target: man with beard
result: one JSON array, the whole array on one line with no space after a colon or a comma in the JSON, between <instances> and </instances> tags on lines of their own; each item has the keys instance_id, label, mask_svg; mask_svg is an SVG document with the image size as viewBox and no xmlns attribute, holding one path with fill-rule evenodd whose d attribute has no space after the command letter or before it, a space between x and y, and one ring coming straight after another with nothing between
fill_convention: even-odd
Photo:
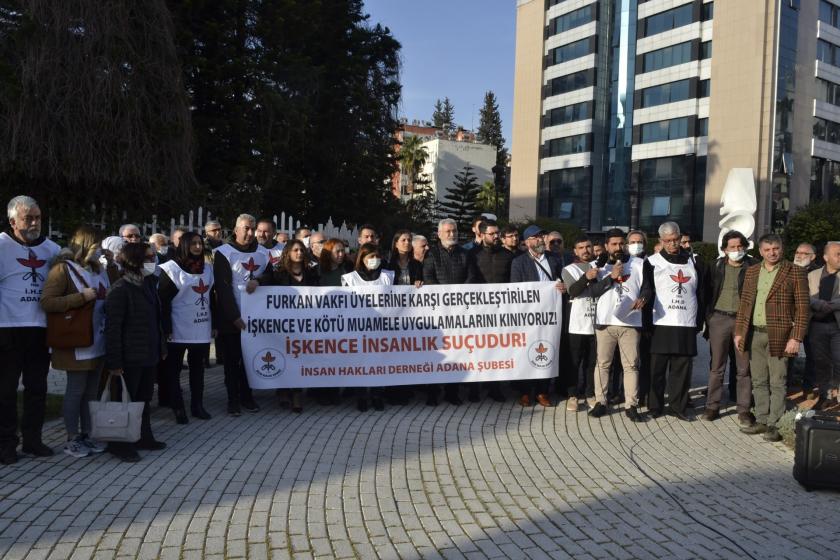
<instances>
[{"instance_id":1,"label":"man with beard","mask_svg":"<svg viewBox=\"0 0 840 560\"><path fill-rule=\"evenodd\" d=\"M423 284L468 284L476 282L476 268L473 256L457 243L457 223L451 219L441 219L438 225L438 234L439 242L431 247L423 263ZM447 402L456 406L463 403L459 395L459 383L447 383L444 389L444 395ZM436 406L438 402L439 385L431 384L427 386L427 405Z\"/></svg>"},{"instance_id":2,"label":"man with beard","mask_svg":"<svg viewBox=\"0 0 840 560\"><path fill-rule=\"evenodd\" d=\"M204 227L206 243L209 249L214 250L221 246L224 242L223 237L222 227L219 221L215 220L211 220L206 223Z\"/></svg>"},{"instance_id":3,"label":"man with beard","mask_svg":"<svg viewBox=\"0 0 840 560\"><path fill-rule=\"evenodd\" d=\"M281 260L281 256L284 245L279 244L274 238L276 233L276 227L272 218L266 217L261 217L257 222L255 236L257 243L268 251L270 258L270 263L273 268L277 267Z\"/></svg>"},{"instance_id":4,"label":"man with beard","mask_svg":"<svg viewBox=\"0 0 840 560\"><path fill-rule=\"evenodd\" d=\"M259 412L259 407L255 401L248 383L243 363L240 334L246 327L240 312L241 294L248 282L256 279L263 274L270 265L269 261L270 257L268 250L257 243L254 235L256 220L252 215L242 214L237 218L232 241L219 247L214 254L213 270L217 294L219 319L217 323L219 334L223 344L225 382L228 399L227 413L232 416L239 416L242 408L249 412Z\"/></svg>"},{"instance_id":5,"label":"man with beard","mask_svg":"<svg viewBox=\"0 0 840 560\"><path fill-rule=\"evenodd\" d=\"M0 363L0 464L14 464L18 458L16 450L18 442L17 387L22 377L24 389L21 423L22 451L28 454L44 457L53 455L53 451L42 442L41 432L45 415L47 380L50 362L50 352L46 342L46 316L40 305L41 292L51 263L59 251L59 246L41 235L41 211L36 201L28 196L16 196L8 203L7 212L10 228L0 235Z\"/></svg>"},{"instance_id":6,"label":"man with beard","mask_svg":"<svg viewBox=\"0 0 840 560\"><path fill-rule=\"evenodd\" d=\"M501 229L500 237L502 248L511 253L514 258L521 254L519 247L519 231L513 225L508 225Z\"/></svg>"},{"instance_id":7,"label":"man with beard","mask_svg":"<svg viewBox=\"0 0 840 560\"><path fill-rule=\"evenodd\" d=\"M618 346L623 373L625 415L634 423L644 420L638 411L638 374L640 329L642 325L641 311L648 299L642 290L643 260L629 255L624 250L624 233L618 229L612 229L605 233L604 252L597 262L599 266L599 281L591 290L592 297L598 298L596 310L596 327L595 331L597 360L594 378L595 404L589 412L590 416L598 418L607 414L607 391L610 369Z\"/></svg>"}]
</instances>

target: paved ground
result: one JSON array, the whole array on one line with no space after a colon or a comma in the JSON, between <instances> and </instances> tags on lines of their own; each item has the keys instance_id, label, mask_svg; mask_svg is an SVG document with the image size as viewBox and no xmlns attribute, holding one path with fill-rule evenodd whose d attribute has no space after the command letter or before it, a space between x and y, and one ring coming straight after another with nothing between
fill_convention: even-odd
<instances>
[{"instance_id":1,"label":"paved ground","mask_svg":"<svg viewBox=\"0 0 840 560\"><path fill-rule=\"evenodd\" d=\"M224 395L219 367L208 372L208 408L215 418L178 427L168 410L156 410L153 419L156 436L170 445L164 452L142 452L143 461L128 465L106 455L76 460L59 453L49 460L24 459L14 466L0 468L0 558L405 558L840 558L840 493L803 491L791 477L792 451L739 433L732 414L712 424L661 419L637 426L616 413L596 421L583 413L486 402L456 407L429 408L420 402L361 415L349 404L339 407L308 406L301 416L276 408L271 392L257 393L264 410L232 420L223 415ZM46 428L46 441L59 450L64 435L58 420Z\"/></svg>"}]
</instances>

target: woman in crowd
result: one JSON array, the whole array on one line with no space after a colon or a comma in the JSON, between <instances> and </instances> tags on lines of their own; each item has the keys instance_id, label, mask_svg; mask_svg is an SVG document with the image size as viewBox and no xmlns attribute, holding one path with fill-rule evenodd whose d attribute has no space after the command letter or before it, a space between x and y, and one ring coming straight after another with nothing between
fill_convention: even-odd
<instances>
[{"instance_id":1,"label":"woman in crowd","mask_svg":"<svg viewBox=\"0 0 840 560\"><path fill-rule=\"evenodd\" d=\"M390 285L394 284L394 271L382 270L382 260L377 246L367 242L361 246L358 252L354 271L341 276L343 286ZM358 409L362 412L367 411L369 398L374 409L378 411L384 410L383 391L382 387L375 387L371 388L361 388L358 392Z\"/></svg>"},{"instance_id":2,"label":"woman in crowd","mask_svg":"<svg viewBox=\"0 0 840 560\"><path fill-rule=\"evenodd\" d=\"M268 286L319 286L318 274L316 269L308 266L308 252L303 242L297 238L288 242L283 249L279 266L260 277L258 284ZM296 413L302 413L302 389L294 389L290 390L278 390L282 405L291 401L291 410ZM250 293L256 288L258 282L252 280L245 289Z\"/></svg>"},{"instance_id":3,"label":"woman in crowd","mask_svg":"<svg viewBox=\"0 0 840 560\"><path fill-rule=\"evenodd\" d=\"M394 284L401 285L414 285L418 288L422 283L422 277L423 273L422 264L414 258L414 253L412 245L412 234L408 229L397 230L394 236L391 249L391 259L389 263L388 268L394 272Z\"/></svg>"},{"instance_id":4,"label":"woman in crowd","mask_svg":"<svg viewBox=\"0 0 840 560\"><path fill-rule=\"evenodd\" d=\"M212 267L205 262L205 250L203 238L197 232L185 232L181 238L173 259L162 264L158 293L161 301L163 330L169 346L165 365L166 377L170 382L169 399L178 424L188 423L180 381L180 373L185 353L188 353L190 396L190 409L193 417L206 420L212 418L203 405L204 375L204 359L209 349L209 345L214 335L212 322L214 305L213 288L214 280Z\"/></svg>"},{"instance_id":5,"label":"woman in crowd","mask_svg":"<svg viewBox=\"0 0 840 560\"><path fill-rule=\"evenodd\" d=\"M150 403L157 364L165 356L166 350L155 272L155 253L147 243L128 243L123 246L119 259L123 268L123 277L112 286L106 300L106 353L105 366L112 376L122 376L132 401L145 403L141 427L141 438L137 443L110 442L107 450L124 461L135 462L139 460L138 449L157 450L165 448L165 444L154 439L150 422Z\"/></svg>"},{"instance_id":6,"label":"woman in crowd","mask_svg":"<svg viewBox=\"0 0 840 560\"><path fill-rule=\"evenodd\" d=\"M349 262L346 258L346 249L343 241L336 238L331 238L325 242L319 260L320 279L319 286L341 286L341 277L352 270Z\"/></svg>"},{"instance_id":7,"label":"woman in crowd","mask_svg":"<svg viewBox=\"0 0 840 560\"><path fill-rule=\"evenodd\" d=\"M66 371L66 385L63 403L63 413L67 438L63 453L78 458L105 451L105 446L89 437L91 425L88 402L96 399L105 353L104 329L105 323L105 297L110 284L106 269L100 263L101 251L97 232L91 226L82 226L76 230L67 247L59 253L44 285L40 303L46 313L64 313L73 309L78 309L94 301L93 324L93 344L87 347L62 349L54 348L51 355L53 368Z\"/></svg>"}]
</instances>

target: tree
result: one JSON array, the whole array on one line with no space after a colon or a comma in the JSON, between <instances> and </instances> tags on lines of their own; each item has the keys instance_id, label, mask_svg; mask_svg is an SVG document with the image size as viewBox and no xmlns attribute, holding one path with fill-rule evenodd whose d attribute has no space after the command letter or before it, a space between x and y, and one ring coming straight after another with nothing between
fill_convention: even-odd
<instances>
[{"instance_id":1,"label":"tree","mask_svg":"<svg viewBox=\"0 0 840 560\"><path fill-rule=\"evenodd\" d=\"M784 230L785 252L791 257L800 243L805 242L818 246L824 245L827 241L840 239L840 200L824 201L814 202L798 209L790 218Z\"/></svg>"},{"instance_id":2,"label":"tree","mask_svg":"<svg viewBox=\"0 0 840 560\"><path fill-rule=\"evenodd\" d=\"M498 192L494 181L488 180L483 183L479 192L476 197L476 208L479 213L482 212L497 213L497 208L505 208L504 193ZM497 203L497 195L498 197L498 206Z\"/></svg>"},{"instance_id":3,"label":"tree","mask_svg":"<svg viewBox=\"0 0 840 560\"><path fill-rule=\"evenodd\" d=\"M448 135L455 129L454 118L454 107L448 97L445 97L442 103L440 99L435 100L435 108L432 117L432 121L434 126L444 131Z\"/></svg>"},{"instance_id":4,"label":"tree","mask_svg":"<svg viewBox=\"0 0 840 560\"><path fill-rule=\"evenodd\" d=\"M79 215L78 211L94 202L134 212L145 212L181 208L196 186L192 166L192 134L187 97L177 56L172 18L164 0L108 2L57 2L53 0L6 1L0 11L0 168L4 200L25 190L53 214Z\"/></svg>"},{"instance_id":5,"label":"tree","mask_svg":"<svg viewBox=\"0 0 840 560\"><path fill-rule=\"evenodd\" d=\"M401 172L408 176L408 184L406 188L406 194L413 195L415 191L415 184L428 156L428 151L423 145L424 141L420 136L413 135L404 139L400 148L399 157L401 165Z\"/></svg>"},{"instance_id":6,"label":"tree","mask_svg":"<svg viewBox=\"0 0 840 560\"><path fill-rule=\"evenodd\" d=\"M441 212L447 217L456 221L460 232L469 232L473 217L477 214L476 199L481 189L473 172L471 166L467 165L455 177L453 187L444 198L444 202L440 203Z\"/></svg>"},{"instance_id":7,"label":"tree","mask_svg":"<svg viewBox=\"0 0 840 560\"><path fill-rule=\"evenodd\" d=\"M497 150L496 165L506 165L507 155L507 151L504 145L506 140L503 136L502 129L502 122L497 101L495 95L492 91L486 91L483 106L480 111L480 121L477 133L477 138L480 142L494 146Z\"/></svg>"},{"instance_id":8,"label":"tree","mask_svg":"<svg viewBox=\"0 0 840 560\"><path fill-rule=\"evenodd\" d=\"M430 232L434 229L434 224L437 220L440 210L440 204L437 200L435 194L431 188L431 181L426 174L421 174L416 178L414 186L414 192L412 196L405 204L406 209L411 228L415 231ZM403 224L399 227L405 227L407 224Z\"/></svg>"}]
</instances>

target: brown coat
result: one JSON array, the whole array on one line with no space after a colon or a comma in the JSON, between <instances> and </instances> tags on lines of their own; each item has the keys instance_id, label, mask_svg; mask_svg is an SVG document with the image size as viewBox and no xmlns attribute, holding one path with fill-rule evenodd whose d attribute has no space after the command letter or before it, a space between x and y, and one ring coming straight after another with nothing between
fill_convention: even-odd
<instances>
[{"instance_id":1,"label":"brown coat","mask_svg":"<svg viewBox=\"0 0 840 560\"><path fill-rule=\"evenodd\" d=\"M65 312L71 309L75 309L83 306L85 302L84 297L77 289L74 283L70 278L67 266L60 257L52 267L44 284L40 303L45 312L49 313L56 312ZM76 360L74 349L52 349L51 362L55 369L67 371L90 371L99 369L104 362L104 357L88 360Z\"/></svg>"},{"instance_id":2,"label":"brown coat","mask_svg":"<svg viewBox=\"0 0 840 560\"><path fill-rule=\"evenodd\" d=\"M769 340L769 352L772 357L785 357L784 349L789 339L803 341L807 330L809 319L809 300L807 280L804 269L784 260L779 263L779 268L766 300L767 333ZM759 272L764 263L759 263L750 267L746 272L741 293L740 304L736 320L734 335L746 337L750 332L757 291ZM749 348L749 340L744 347Z\"/></svg>"}]
</instances>

